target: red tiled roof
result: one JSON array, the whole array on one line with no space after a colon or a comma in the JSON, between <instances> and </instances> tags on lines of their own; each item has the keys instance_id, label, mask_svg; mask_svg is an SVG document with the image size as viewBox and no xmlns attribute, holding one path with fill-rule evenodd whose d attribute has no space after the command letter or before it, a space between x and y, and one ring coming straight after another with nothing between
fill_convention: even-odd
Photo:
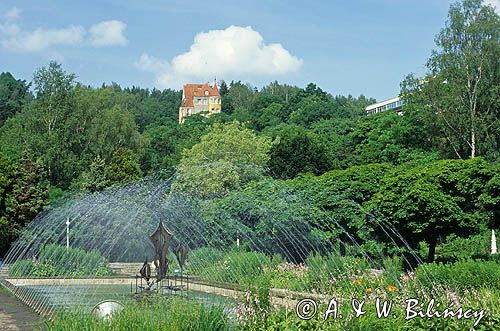
<instances>
[{"instance_id":1,"label":"red tiled roof","mask_svg":"<svg viewBox=\"0 0 500 331\"><path fill-rule=\"evenodd\" d=\"M181 107L194 107L193 98L199 96L199 97L214 96L220 97L219 91L217 85L211 86L208 84L186 84L183 88L184 99L182 100Z\"/></svg>"}]
</instances>

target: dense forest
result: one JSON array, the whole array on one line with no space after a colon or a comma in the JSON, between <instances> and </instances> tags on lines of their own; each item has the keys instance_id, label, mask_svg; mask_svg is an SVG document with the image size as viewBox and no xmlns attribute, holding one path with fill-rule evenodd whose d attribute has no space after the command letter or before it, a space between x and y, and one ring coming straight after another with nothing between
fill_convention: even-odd
<instances>
[{"instance_id":1,"label":"dense forest","mask_svg":"<svg viewBox=\"0 0 500 331\"><path fill-rule=\"evenodd\" d=\"M71 194L100 191L115 185L122 185L153 174L177 178L172 189L235 208L252 208L238 200L241 192L272 205L274 188L282 187L309 197L312 204L341 222L354 233L363 228L363 216L332 197L343 196L376 215L384 215L410 243L431 261L438 255L442 258L451 258L462 254L459 248L466 247L469 255L485 254L484 243L487 229L498 228L500 185L500 75L499 16L489 7L481 7L477 1L466 1L464 5L452 6L448 23L436 38L436 46L427 63L428 73L425 77L407 76L401 84L401 96L405 102L402 116L390 111L367 117L364 108L377 100L363 96L332 95L313 83L300 87L274 82L259 89L241 81L221 82L222 112L207 118L200 115L190 116L181 126L178 122L178 111L182 95L180 91L122 87L116 84L95 87L83 85L60 64L53 62L35 72L30 83L5 71L0 76L0 257L4 254L23 228L40 212ZM460 30L477 29L474 40L462 40ZM464 26L464 18L472 13L471 24ZM441 254L435 250L441 244Z\"/></svg>"}]
</instances>

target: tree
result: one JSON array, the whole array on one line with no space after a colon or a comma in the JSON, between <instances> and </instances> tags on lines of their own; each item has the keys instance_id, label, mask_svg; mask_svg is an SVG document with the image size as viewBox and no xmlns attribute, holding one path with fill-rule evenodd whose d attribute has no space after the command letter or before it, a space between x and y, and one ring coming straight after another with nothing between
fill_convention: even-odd
<instances>
[{"instance_id":1,"label":"tree","mask_svg":"<svg viewBox=\"0 0 500 331\"><path fill-rule=\"evenodd\" d=\"M244 84L240 81L235 82L233 80L230 84L230 87L227 96L230 96L232 100L232 103L235 109L240 109L248 111L251 107L253 100L254 96L254 92L252 86L248 84Z\"/></svg>"},{"instance_id":2,"label":"tree","mask_svg":"<svg viewBox=\"0 0 500 331\"><path fill-rule=\"evenodd\" d=\"M492 178L494 171L482 158L463 161L459 160L443 160L413 168L403 167L384 177L379 190L374 196L369 205L370 209L379 211L394 226L413 248L417 248L419 242L425 241L429 247L427 259L430 263L434 260L435 250L438 240L442 240L452 233L463 236L476 233L488 223L489 215L478 207L481 195L487 182Z\"/></svg>"},{"instance_id":3,"label":"tree","mask_svg":"<svg viewBox=\"0 0 500 331\"><path fill-rule=\"evenodd\" d=\"M23 80L16 80L9 72L2 72L0 75L0 128L6 120L14 115L21 110L24 105L31 100L32 97L29 91L29 85Z\"/></svg>"},{"instance_id":4,"label":"tree","mask_svg":"<svg viewBox=\"0 0 500 331\"><path fill-rule=\"evenodd\" d=\"M74 135L69 135L67 124L67 120L71 117L74 98L74 83L75 75L66 73L58 63L52 61L47 67L39 69L34 75L34 89L36 96L35 101L21 113L13 119L12 126L7 128L11 130L10 135L19 136L19 150L30 149L33 159L39 160L47 172L50 182L64 186L69 183L71 175L74 171L72 160L77 158L71 149L71 145Z\"/></svg>"},{"instance_id":5,"label":"tree","mask_svg":"<svg viewBox=\"0 0 500 331\"><path fill-rule=\"evenodd\" d=\"M302 196L308 197L309 203L317 209L322 211L326 214L315 224L318 228L328 233L332 240L336 240L342 254L349 247L359 254L368 254L372 256L379 256L382 251L384 244L382 240L383 236L378 225L368 221L364 205L378 192L382 178L394 168L388 164L370 164L359 166L354 166L344 170L334 170L327 172L320 176L301 176L289 181L294 189L300 192Z\"/></svg>"},{"instance_id":6,"label":"tree","mask_svg":"<svg viewBox=\"0 0 500 331\"><path fill-rule=\"evenodd\" d=\"M74 188L83 191L97 192L104 189L110 185L110 181L106 177L106 165L104 159L99 156L97 156L91 164L88 170L82 173L78 181L71 186Z\"/></svg>"},{"instance_id":7,"label":"tree","mask_svg":"<svg viewBox=\"0 0 500 331\"><path fill-rule=\"evenodd\" d=\"M92 119L92 125L89 131L89 137L88 142L92 155L98 155L104 158L104 160L109 162L114 152L121 147L133 150L137 150L140 144L140 135L137 129L137 126L134 120L133 114L117 105L115 106L109 109L104 109Z\"/></svg>"},{"instance_id":8,"label":"tree","mask_svg":"<svg viewBox=\"0 0 500 331\"><path fill-rule=\"evenodd\" d=\"M4 255L8 248L10 243L10 236L9 225L7 219L7 208L10 204L11 197L12 191L12 187L14 179L14 166L9 158L4 154L0 152L0 256L4 256Z\"/></svg>"},{"instance_id":9,"label":"tree","mask_svg":"<svg viewBox=\"0 0 500 331\"><path fill-rule=\"evenodd\" d=\"M58 64L51 63L48 68L41 69L37 73L37 98L4 124L0 131L0 148L14 159L18 159L24 149L32 150L33 158L39 160L48 171L49 179L53 185L63 189L68 188L83 172L88 170L95 157L99 156L109 163L114 152L121 147L133 149L141 156L148 140L141 138L132 112L127 109L137 110L139 92L135 95L129 92L120 90L119 86L106 87L95 89L77 84L73 87L72 79L73 75L65 73ZM166 99L173 96L167 93Z\"/></svg>"},{"instance_id":10,"label":"tree","mask_svg":"<svg viewBox=\"0 0 500 331\"><path fill-rule=\"evenodd\" d=\"M285 84L279 84L276 80L268 85L263 87L260 93L264 93L279 97L282 103L286 104L290 103L291 100L295 100L300 92L303 90L296 86L292 86Z\"/></svg>"},{"instance_id":11,"label":"tree","mask_svg":"<svg viewBox=\"0 0 500 331\"><path fill-rule=\"evenodd\" d=\"M395 164L400 164L414 159L435 158L432 154L432 148L429 147L427 132L423 126L419 125L412 113L401 116L393 112L383 112L383 113L371 116L366 116L360 120L349 134L351 140L354 148L354 158L357 164L378 163L389 162Z\"/></svg>"},{"instance_id":12,"label":"tree","mask_svg":"<svg viewBox=\"0 0 500 331\"><path fill-rule=\"evenodd\" d=\"M318 122L321 120L326 120L331 119L334 115L334 106L333 102L325 97L321 97L315 94L303 98L296 106L296 109L290 115L289 119L289 123L295 124L303 126L309 126L316 122Z\"/></svg>"},{"instance_id":13,"label":"tree","mask_svg":"<svg viewBox=\"0 0 500 331\"><path fill-rule=\"evenodd\" d=\"M14 178L15 178L12 190L12 201L9 210L9 226L11 234L11 241L18 237L20 232L48 203L48 185L43 168L40 164L31 161L29 152L25 151L16 167Z\"/></svg>"},{"instance_id":14,"label":"tree","mask_svg":"<svg viewBox=\"0 0 500 331\"><path fill-rule=\"evenodd\" d=\"M71 97L74 86L75 75L66 73L58 63L54 62L50 62L48 66L40 69L36 71L33 78L37 104L44 115L42 119L46 127L49 136L53 133L56 128L62 125L62 120L70 109Z\"/></svg>"},{"instance_id":15,"label":"tree","mask_svg":"<svg viewBox=\"0 0 500 331\"><path fill-rule=\"evenodd\" d=\"M316 123L311 126L311 130L318 138L321 143L325 148L329 163L332 169L344 169L355 164L354 160L357 156L354 152L354 145L352 137L350 134L354 129L359 121L359 118L336 118L329 120L324 120Z\"/></svg>"},{"instance_id":16,"label":"tree","mask_svg":"<svg viewBox=\"0 0 500 331\"><path fill-rule=\"evenodd\" d=\"M480 196L479 200L483 208L491 215L489 227L492 229L498 229L500 225L500 165L493 166L493 171L495 174L486 184L484 188L484 192Z\"/></svg>"},{"instance_id":17,"label":"tree","mask_svg":"<svg viewBox=\"0 0 500 331\"><path fill-rule=\"evenodd\" d=\"M113 185L118 185L125 184L132 181L140 179L143 175L139 164L137 159L137 155L131 150L126 148L119 148L113 155L111 162L107 168L106 167L105 176L106 180Z\"/></svg>"},{"instance_id":18,"label":"tree","mask_svg":"<svg viewBox=\"0 0 500 331\"><path fill-rule=\"evenodd\" d=\"M272 143L268 137L257 137L251 130L244 128L239 122L233 122L225 125L217 123L213 125L201 139L201 142L195 145L189 150L185 151L177 168L177 178L171 189L175 192L182 192L204 198L211 198L223 196L232 190L241 187L254 180L262 178L265 172L265 166L269 159L268 153Z\"/></svg>"},{"instance_id":19,"label":"tree","mask_svg":"<svg viewBox=\"0 0 500 331\"><path fill-rule=\"evenodd\" d=\"M7 212L7 207L11 191L14 178L14 166L12 162L9 157L4 154L0 152L0 217L5 216Z\"/></svg>"},{"instance_id":20,"label":"tree","mask_svg":"<svg viewBox=\"0 0 500 331\"><path fill-rule=\"evenodd\" d=\"M330 169L325 148L320 142L318 138L314 133L310 132L303 128L296 126L287 126L280 131L277 135L277 142L272 146L270 151L269 170L272 176L283 179L292 178L301 173L311 172L317 175L325 172Z\"/></svg>"},{"instance_id":21,"label":"tree","mask_svg":"<svg viewBox=\"0 0 500 331\"><path fill-rule=\"evenodd\" d=\"M187 117L183 125L179 125L177 120L165 121L163 125L156 126L152 125L148 127L142 139L144 140L148 139L149 143L145 152L145 157L147 165L146 169L157 170L161 170L168 175L172 175L182 156L182 150L189 149L199 142L201 137L209 125L209 123L217 115L212 115L209 119L198 114Z\"/></svg>"},{"instance_id":22,"label":"tree","mask_svg":"<svg viewBox=\"0 0 500 331\"><path fill-rule=\"evenodd\" d=\"M297 263L303 263L309 254L313 252L326 252L331 244L326 235L313 226L323 220L322 211L315 206L307 204L307 197L300 194L295 194L287 181L276 181L269 178L248 184L244 189L231 191L225 197L214 201L213 216L209 214L203 218L218 225L224 233L223 238L234 238L239 234L244 242L249 245L252 249L265 252L270 255L276 253L280 254L288 260Z\"/></svg>"},{"instance_id":23,"label":"tree","mask_svg":"<svg viewBox=\"0 0 500 331\"><path fill-rule=\"evenodd\" d=\"M331 101L331 95L324 91L313 83L309 83L306 87L306 88L299 92L297 96L298 99L302 99L311 96L315 96L324 101Z\"/></svg>"},{"instance_id":24,"label":"tree","mask_svg":"<svg viewBox=\"0 0 500 331\"><path fill-rule=\"evenodd\" d=\"M433 51L427 63L427 67L431 73L417 84L413 84L413 96L407 97L409 101L416 99L419 106L429 112L430 126L437 125L441 135L446 142L447 151L446 156L454 156L462 159L466 157L485 156L495 159L499 157L498 152L500 144L500 64L498 60L500 56L500 18L491 6L482 6L482 0L464 0L451 6L446 25L436 37L437 49Z\"/></svg>"},{"instance_id":25,"label":"tree","mask_svg":"<svg viewBox=\"0 0 500 331\"><path fill-rule=\"evenodd\" d=\"M273 127L279 125L282 121L283 110L284 106L279 103L274 102L261 109L255 111L254 115L253 124L256 130L260 131L267 127Z\"/></svg>"},{"instance_id":26,"label":"tree","mask_svg":"<svg viewBox=\"0 0 500 331\"><path fill-rule=\"evenodd\" d=\"M225 81L223 79L220 84L219 91L222 98L227 94L229 90L227 85Z\"/></svg>"}]
</instances>

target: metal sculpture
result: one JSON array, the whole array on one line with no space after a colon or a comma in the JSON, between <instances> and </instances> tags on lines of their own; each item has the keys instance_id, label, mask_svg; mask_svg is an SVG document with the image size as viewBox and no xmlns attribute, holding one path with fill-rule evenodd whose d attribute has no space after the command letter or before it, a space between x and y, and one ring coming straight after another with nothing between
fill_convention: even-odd
<instances>
[{"instance_id":1,"label":"metal sculpture","mask_svg":"<svg viewBox=\"0 0 500 331\"><path fill-rule=\"evenodd\" d=\"M176 257L181 270L182 273L183 268L188 256L189 251L189 247L185 244L183 243L179 243L176 248L175 247L174 253Z\"/></svg>"},{"instance_id":2,"label":"metal sculpture","mask_svg":"<svg viewBox=\"0 0 500 331\"><path fill-rule=\"evenodd\" d=\"M167 276L168 268L167 256L172 235L160 220L157 228L149 237L154 247L155 253L155 257L150 265L146 259L140 271L140 275L136 275L135 280L135 294L133 290L133 284L131 284L131 294L138 298L143 298L153 293L167 294L186 295L189 288L189 280L187 275L183 276L183 271L189 252L189 248L186 243L179 242L173 250L173 252L179 264L180 270L180 276L177 269L174 271L173 275ZM156 269L156 278L152 278L152 271ZM144 279L147 285L142 284Z\"/></svg>"},{"instance_id":3,"label":"metal sculpture","mask_svg":"<svg viewBox=\"0 0 500 331\"><path fill-rule=\"evenodd\" d=\"M155 249L155 265L157 268L157 279L161 280L166 278L167 270L168 266L167 261L167 256L169 244L172 237L172 235L164 226L162 221L160 220L158 227L149 237Z\"/></svg>"},{"instance_id":4,"label":"metal sculpture","mask_svg":"<svg viewBox=\"0 0 500 331\"><path fill-rule=\"evenodd\" d=\"M151 276L151 268L149 264L146 259L143 265L141 269L140 268L140 273L141 277L145 279L148 283Z\"/></svg>"}]
</instances>

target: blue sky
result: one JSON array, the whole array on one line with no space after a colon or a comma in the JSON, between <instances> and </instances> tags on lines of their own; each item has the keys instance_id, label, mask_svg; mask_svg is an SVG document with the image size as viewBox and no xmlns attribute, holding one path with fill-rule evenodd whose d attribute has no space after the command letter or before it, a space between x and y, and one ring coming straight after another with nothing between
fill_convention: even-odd
<instances>
[{"instance_id":1,"label":"blue sky","mask_svg":"<svg viewBox=\"0 0 500 331\"><path fill-rule=\"evenodd\" d=\"M451 0L281 1L168 1L96 0L78 1L1 0L0 5L0 71L9 71L19 78L30 80L34 71L54 59L62 63L65 70L75 73L82 83L96 86L114 81L123 86L164 87L178 88L189 81L211 81L215 77L227 80L235 79L248 82L259 87L274 80L300 86L313 82L332 94L362 94L381 100L398 95L400 82L407 73L423 74L425 62L434 46L434 37L444 25Z\"/></svg>"}]
</instances>

